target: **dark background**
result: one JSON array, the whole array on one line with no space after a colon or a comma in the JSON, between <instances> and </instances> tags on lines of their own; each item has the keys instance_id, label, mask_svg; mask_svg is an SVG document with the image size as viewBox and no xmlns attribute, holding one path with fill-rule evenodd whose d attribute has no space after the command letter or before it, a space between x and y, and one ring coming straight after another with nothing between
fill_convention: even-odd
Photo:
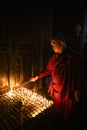
<instances>
[{"instance_id":1,"label":"dark background","mask_svg":"<svg viewBox=\"0 0 87 130\"><path fill-rule=\"evenodd\" d=\"M83 33L85 16L87 4L86 0L75 0L71 1L65 0L47 0L41 1L39 2L38 0L34 1L35 0L29 1L6 1L2 0L4 1L0 1L0 73L0 84L2 89L3 87L3 78L7 81L10 87L11 81L12 79L15 82L27 81L31 77L35 75L39 72L43 70L43 69L47 63L49 58L52 53L52 51L50 47L50 37L52 33L62 32L66 38L66 40L70 46L71 46L77 50L79 50L80 44L78 44L72 40L75 35L75 30L76 26L79 22L82 28L82 35ZM40 85L38 86L41 86L41 82L40 80Z\"/></svg>"},{"instance_id":2,"label":"dark background","mask_svg":"<svg viewBox=\"0 0 87 130\"><path fill-rule=\"evenodd\" d=\"M10 1L0 0L0 94L1 94L9 90L13 82L13 86L15 86L15 84L20 82L29 80L30 77L32 77L42 71L47 63L51 54L52 54L52 51L50 47L50 37L52 33L62 32L66 38L67 43L73 48L80 53L79 48L81 47L79 46L83 44L84 38L81 42L81 44L75 41L75 32L76 26L79 22L82 28L82 32L81 33L83 38L87 33L87 13L86 15L87 9L87 0L45 0L19 1L14 0ZM87 88L86 86L86 90L81 100L80 108L78 113L80 118L77 123L77 120L74 125L74 128L76 128L80 129L80 126L84 127L85 126L86 128L86 116L87 110L85 102L87 98ZM47 96L48 79L44 78L39 80L34 83L30 83L25 86ZM42 118L38 116L38 120L36 119L37 120L35 126L32 119L32 129L44 128L45 130L46 126L44 125L51 125L51 121L52 115L51 116L49 112L42 116ZM25 130L29 129L29 122L24 126L27 129ZM85 78L86 83L87 82L87 78ZM85 72L87 76L87 72L85 71ZM54 126L51 128L54 129ZM86 64L85 64L85 68L86 68ZM87 59L86 62L84 62L87 63ZM77 126L75 126L76 123Z\"/></svg>"}]
</instances>

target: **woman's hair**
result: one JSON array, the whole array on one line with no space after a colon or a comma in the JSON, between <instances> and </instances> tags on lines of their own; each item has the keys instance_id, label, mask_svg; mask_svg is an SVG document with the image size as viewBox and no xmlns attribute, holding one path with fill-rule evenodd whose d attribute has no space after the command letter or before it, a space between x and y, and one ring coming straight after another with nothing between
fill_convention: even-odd
<instances>
[{"instance_id":1,"label":"woman's hair","mask_svg":"<svg viewBox=\"0 0 87 130\"><path fill-rule=\"evenodd\" d=\"M64 43L65 48L66 47L66 45L67 47L65 38L62 33L53 33L50 38L50 40L61 41L65 42Z\"/></svg>"},{"instance_id":2,"label":"woman's hair","mask_svg":"<svg viewBox=\"0 0 87 130\"><path fill-rule=\"evenodd\" d=\"M53 33L50 38L52 40L61 41L65 42L65 38L62 33Z\"/></svg>"}]
</instances>

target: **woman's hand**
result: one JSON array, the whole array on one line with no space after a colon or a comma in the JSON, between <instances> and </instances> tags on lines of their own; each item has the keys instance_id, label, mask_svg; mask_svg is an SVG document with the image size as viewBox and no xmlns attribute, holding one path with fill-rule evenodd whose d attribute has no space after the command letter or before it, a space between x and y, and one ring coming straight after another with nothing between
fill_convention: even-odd
<instances>
[{"instance_id":1,"label":"woman's hand","mask_svg":"<svg viewBox=\"0 0 87 130\"><path fill-rule=\"evenodd\" d=\"M29 82L30 81L31 82L35 82L38 78L38 76L37 76L30 78Z\"/></svg>"}]
</instances>

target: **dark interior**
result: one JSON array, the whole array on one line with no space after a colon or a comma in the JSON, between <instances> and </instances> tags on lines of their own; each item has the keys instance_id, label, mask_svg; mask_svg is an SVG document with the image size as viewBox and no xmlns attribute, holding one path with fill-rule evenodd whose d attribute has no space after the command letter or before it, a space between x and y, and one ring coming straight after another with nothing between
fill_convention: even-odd
<instances>
[{"instance_id":1,"label":"dark interior","mask_svg":"<svg viewBox=\"0 0 87 130\"><path fill-rule=\"evenodd\" d=\"M28 81L30 77L32 77L42 71L47 63L49 58L52 53L52 51L50 47L50 37L52 33L61 32L65 35L68 44L79 53L80 53L83 58L84 67L85 71L85 91L81 96L81 101L78 112L77 113L76 111L78 120L74 120L74 127L76 126L77 129L83 128L84 126L87 127L85 121L86 123L85 117L86 119L86 105L85 101L87 96L87 72L86 68L87 58L87 54L83 55L83 51L81 50L81 46L83 46L85 41L85 38L87 34L87 4L86 0L77 0L69 1L57 0L53 0L47 1L49 0L38 1L34 1L32 0L31 2L21 1L22 2L15 1L11 2L5 1L0 1L0 98L7 92L10 90L12 84L16 90L17 86L14 84ZM47 130L51 128L54 129L51 125L53 123L52 121L53 115L51 107L42 114L33 119L27 121L22 127L22 128L17 127L16 129L21 130L25 130L42 129ZM34 83L29 83L24 86L31 90L36 91L40 94L45 96L45 97L49 98L47 91L49 81L49 77L45 77L47 78L40 79ZM78 23L82 28L81 33L82 39L79 43L75 41L76 34L75 30ZM1 123L1 130L13 130L15 129L7 128ZM4 122L3 121L0 114L0 122ZM0 109L0 112L3 113L3 109ZM18 107L21 105L17 103ZM60 129L58 130L61 130L61 126Z\"/></svg>"}]
</instances>

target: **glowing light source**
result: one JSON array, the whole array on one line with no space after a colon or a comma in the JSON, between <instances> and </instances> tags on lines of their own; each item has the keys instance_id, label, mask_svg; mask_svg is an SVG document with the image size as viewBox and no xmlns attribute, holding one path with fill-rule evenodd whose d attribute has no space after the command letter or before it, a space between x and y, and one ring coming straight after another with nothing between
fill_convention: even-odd
<instances>
[{"instance_id":1,"label":"glowing light source","mask_svg":"<svg viewBox=\"0 0 87 130\"><path fill-rule=\"evenodd\" d=\"M12 97L13 91L12 89L6 94L10 97Z\"/></svg>"},{"instance_id":2,"label":"glowing light source","mask_svg":"<svg viewBox=\"0 0 87 130\"><path fill-rule=\"evenodd\" d=\"M20 88L19 88L13 91L12 92L12 88L9 92L8 91L5 95L12 99L16 100L20 100L22 103L22 111L23 113L26 109L27 113L27 116L30 118L37 116L38 114L42 112L46 109L53 105L53 101L51 100L46 99L46 97L44 97L38 94L37 93L30 90L26 88L22 88L24 87ZM30 110L30 106L34 106L31 108Z\"/></svg>"},{"instance_id":3,"label":"glowing light source","mask_svg":"<svg viewBox=\"0 0 87 130\"><path fill-rule=\"evenodd\" d=\"M18 126L18 128L22 128L23 124L25 124L28 120L29 122L31 118L35 118L37 116L42 113L43 114L45 110L53 105L53 101L52 100L48 100L47 98L42 96L37 93L30 90L26 88L20 87L22 88L18 88L14 90L13 88L8 92L1 95L0 96L0 129L8 129L12 130L14 128L15 130Z\"/></svg>"}]
</instances>

